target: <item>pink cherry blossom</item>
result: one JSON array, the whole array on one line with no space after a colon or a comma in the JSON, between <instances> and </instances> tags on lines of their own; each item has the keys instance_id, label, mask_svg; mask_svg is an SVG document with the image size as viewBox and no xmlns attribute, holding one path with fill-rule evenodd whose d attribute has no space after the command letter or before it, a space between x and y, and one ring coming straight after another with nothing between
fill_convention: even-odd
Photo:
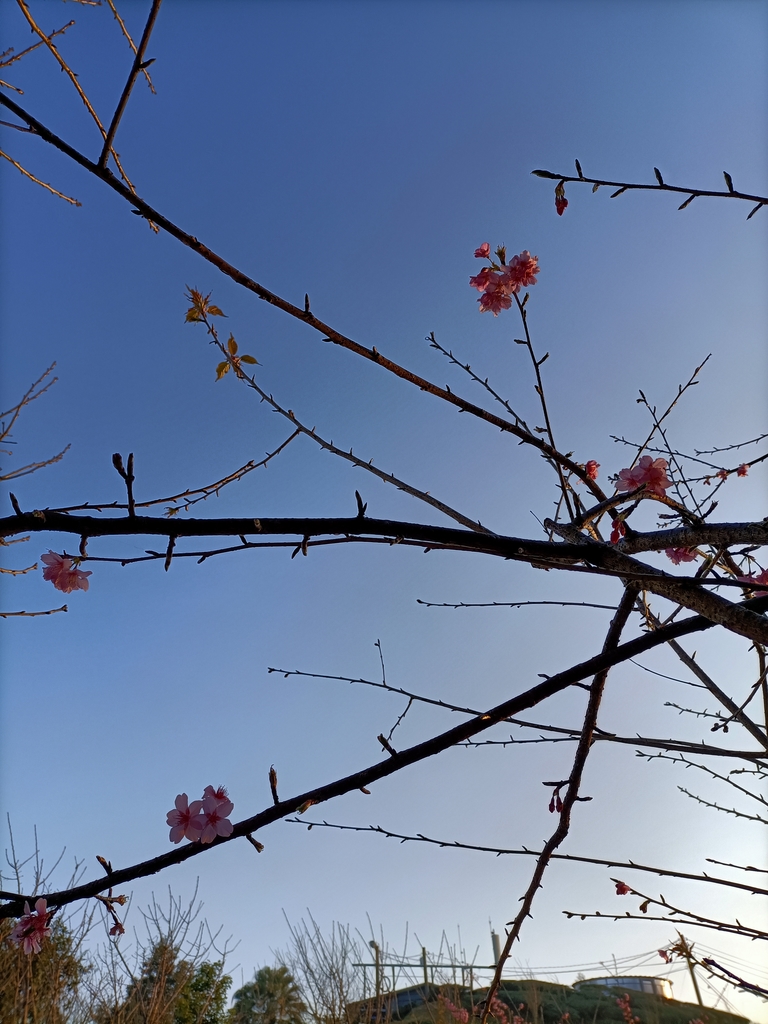
<instances>
[{"instance_id":1,"label":"pink cherry blossom","mask_svg":"<svg viewBox=\"0 0 768 1024\"><path fill-rule=\"evenodd\" d=\"M523 250L520 254L513 257L507 267L508 289L516 294L521 288L526 288L536 284L536 276L539 272L538 257L532 256L528 250Z\"/></svg>"},{"instance_id":2,"label":"pink cherry blossom","mask_svg":"<svg viewBox=\"0 0 768 1024\"><path fill-rule=\"evenodd\" d=\"M503 309L511 308L511 296L518 294L521 288L526 288L536 283L536 276L539 272L538 257L532 256L527 249L515 256L507 263L505 251L503 247L496 251L501 263L501 268L485 267L477 275L470 277L470 286L483 293L479 300L480 312L492 311L496 316ZM485 242L482 247L475 252L475 256L489 256L490 244Z\"/></svg>"},{"instance_id":3,"label":"pink cherry blossom","mask_svg":"<svg viewBox=\"0 0 768 1024\"><path fill-rule=\"evenodd\" d=\"M512 302L509 294L501 284L494 288L489 288L485 290L478 301L480 305L480 312L491 311L496 317L502 309L510 309Z\"/></svg>"},{"instance_id":4,"label":"pink cherry blossom","mask_svg":"<svg viewBox=\"0 0 768 1024\"><path fill-rule=\"evenodd\" d=\"M743 464L738 467L736 472L738 477L746 477L748 473L748 466L745 464Z\"/></svg>"},{"instance_id":5,"label":"pink cherry blossom","mask_svg":"<svg viewBox=\"0 0 768 1024\"><path fill-rule=\"evenodd\" d=\"M484 267L477 275L470 278L470 286L482 292L489 287L497 287L502 275L494 271L488 267Z\"/></svg>"},{"instance_id":6,"label":"pink cherry blossom","mask_svg":"<svg viewBox=\"0 0 768 1024\"><path fill-rule=\"evenodd\" d=\"M490 242L484 242L479 248L474 251L474 256L477 258L489 258L490 254Z\"/></svg>"},{"instance_id":7,"label":"pink cherry blossom","mask_svg":"<svg viewBox=\"0 0 768 1024\"><path fill-rule=\"evenodd\" d=\"M630 887L621 881L617 881L614 883L616 887L616 895L624 895L629 893L632 891Z\"/></svg>"},{"instance_id":8,"label":"pink cherry blossom","mask_svg":"<svg viewBox=\"0 0 768 1024\"><path fill-rule=\"evenodd\" d=\"M601 465L594 460L589 460L585 466L586 476L591 480L596 480L598 476L598 471Z\"/></svg>"},{"instance_id":9,"label":"pink cherry blossom","mask_svg":"<svg viewBox=\"0 0 768 1024\"><path fill-rule=\"evenodd\" d=\"M676 566L682 562L690 562L696 560L698 556L696 549L681 547L679 548L669 548L665 549L665 554Z\"/></svg>"},{"instance_id":10,"label":"pink cherry blossom","mask_svg":"<svg viewBox=\"0 0 768 1024\"><path fill-rule=\"evenodd\" d=\"M55 588L65 593L70 593L79 589L86 591L90 588L88 578L92 573L73 568L72 559L49 550L48 554L42 554L41 559L45 564L43 571L43 578L53 583Z\"/></svg>"},{"instance_id":11,"label":"pink cherry blossom","mask_svg":"<svg viewBox=\"0 0 768 1024\"><path fill-rule=\"evenodd\" d=\"M228 837L233 832L233 826L228 817L235 805L225 796L221 801L214 795L204 797L202 814L203 822L203 827L200 839L202 844L210 843L218 836Z\"/></svg>"},{"instance_id":12,"label":"pink cherry blossom","mask_svg":"<svg viewBox=\"0 0 768 1024\"><path fill-rule=\"evenodd\" d=\"M40 953L42 943L51 933L51 929L47 926L49 917L47 910L47 902L45 898L39 898L35 904L35 912L30 911L29 903L25 902L25 913L15 924L10 934L9 938L21 946L25 954Z\"/></svg>"},{"instance_id":13,"label":"pink cherry blossom","mask_svg":"<svg viewBox=\"0 0 768 1024\"><path fill-rule=\"evenodd\" d=\"M226 787L221 786L216 789L209 785L205 787L202 800L209 798L216 800L220 804L229 803L229 796Z\"/></svg>"},{"instance_id":14,"label":"pink cherry blossom","mask_svg":"<svg viewBox=\"0 0 768 1024\"><path fill-rule=\"evenodd\" d=\"M189 804L187 794L183 793L176 796L175 809L168 812L167 817L167 824L171 826L169 838L171 842L178 843L185 837L194 842L200 840L202 830L205 824L203 817L200 812L203 807L203 801L197 800Z\"/></svg>"},{"instance_id":15,"label":"pink cherry blossom","mask_svg":"<svg viewBox=\"0 0 768 1024\"><path fill-rule=\"evenodd\" d=\"M648 493L652 493L663 497L665 490L673 485L666 473L668 465L667 460L661 458L654 460L648 455L641 457L633 467L623 469L619 472L616 488L618 492L633 491L644 484Z\"/></svg>"},{"instance_id":16,"label":"pink cherry blossom","mask_svg":"<svg viewBox=\"0 0 768 1024\"><path fill-rule=\"evenodd\" d=\"M738 577L739 581L750 585L759 584L763 584L768 585L768 568L755 575ZM754 596L760 597L763 596L768 596L768 590L756 590Z\"/></svg>"}]
</instances>

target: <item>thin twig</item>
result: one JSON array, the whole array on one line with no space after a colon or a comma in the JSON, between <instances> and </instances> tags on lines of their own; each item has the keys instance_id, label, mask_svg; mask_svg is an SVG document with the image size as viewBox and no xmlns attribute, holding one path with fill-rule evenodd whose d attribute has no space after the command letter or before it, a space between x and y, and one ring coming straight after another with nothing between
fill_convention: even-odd
<instances>
[{"instance_id":1,"label":"thin twig","mask_svg":"<svg viewBox=\"0 0 768 1024\"><path fill-rule=\"evenodd\" d=\"M106 168L107 162L112 149L115 136L121 119L125 111L132 89L139 74L144 69L144 56L159 10L162 0L153 0L152 7L139 45L136 50L132 67L105 138L98 164L101 169Z\"/></svg>"},{"instance_id":2,"label":"thin twig","mask_svg":"<svg viewBox=\"0 0 768 1024\"><path fill-rule=\"evenodd\" d=\"M291 823L310 825L314 828L326 828L343 831L370 833L397 840L401 843L414 842L437 846L442 849L464 850L492 854L496 856L527 856L540 857L543 851L530 850L525 847L517 849L495 847L461 842L457 840L442 840L429 837L422 834L405 834L392 831L377 825L359 826L333 823L326 821L310 821L303 819L286 819ZM666 877L670 877L719 885L742 890L751 894L768 895L768 889L757 889L747 884L716 876L684 872L641 864L633 861L621 862L616 860L588 857L574 854L552 853L550 859L598 865L606 867L640 871Z\"/></svg>"},{"instance_id":3,"label":"thin twig","mask_svg":"<svg viewBox=\"0 0 768 1024\"><path fill-rule=\"evenodd\" d=\"M114 0L107 0L107 4L112 12L115 19L118 23L122 32L134 54L137 52L137 48L128 30L115 5ZM155 90L149 72L146 66L141 69L143 74L152 93L155 94Z\"/></svg>"},{"instance_id":4,"label":"thin twig","mask_svg":"<svg viewBox=\"0 0 768 1024\"><path fill-rule=\"evenodd\" d=\"M24 168L23 166L2 150L0 150L0 156L6 159L15 167L19 170L21 174L30 180L39 185L54 195L77 207L82 206L81 202L59 191L49 184L43 181Z\"/></svg>"},{"instance_id":5,"label":"thin twig","mask_svg":"<svg viewBox=\"0 0 768 1024\"><path fill-rule=\"evenodd\" d=\"M50 615L60 612L68 612L68 607L66 604L58 608L41 611L30 612L26 611L0 612L0 618L21 617L33 617Z\"/></svg>"}]
</instances>

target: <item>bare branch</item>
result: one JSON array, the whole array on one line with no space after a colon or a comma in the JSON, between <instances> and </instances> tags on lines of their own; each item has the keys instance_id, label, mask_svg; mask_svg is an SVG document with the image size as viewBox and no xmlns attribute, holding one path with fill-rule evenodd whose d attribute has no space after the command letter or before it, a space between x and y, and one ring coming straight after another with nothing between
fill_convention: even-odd
<instances>
[{"instance_id":1,"label":"bare branch","mask_svg":"<svg viewBox=\"0 0 768 1024\"><path fill-rule=\"evenodd\" d=\"M135 82L138 76L146 67L144 56L159 10L162 0L153 0L152 6L139 46L135 51L135 55L131 71L105 137L101 154L98 163L100 168L105 169L112 149L115 136L121 119L124 113ZM128 35L122 22L118 17L122 30ZM117 18L117 13L112 4L110 5ZM129 42L133 45L129 35Z\"/></svg>"},{"instance_id":2,"label":"bare branch","mask_svg":"<svg viewBox=\"0 0 768 1024\"><path fill-rule=\"evenodd\" d=\"M6 159L15 167L19 170L21 174L42 187L54 195L62 199L75 206L81 206L80 201L68 196L54 188L54 187L38 178L26 169L19 163L0 149L0 156Z\"/></svg>"},{"instance_id":3,"label":"bare branch","mask_svg":"<svg viewBox=\"0 0 768 1024\"><path fill-rule=\"evenodd\" d=\"M48 129L12 100L0 93L0 103L12 111L26 123L45 141L54 146L101 180L133 205L137 212L196 252L224 274L265 301L307 324L322 335L325 340L356 353L420 389L515 436L532 446L580 479L592 492L599 501L606 497L601 488L587 476L583 466L553 449L551 445L510 421L489 412L432 383L383 356L374 348L369 349L348 338L320 320L305 308L296 306L260 285L158 212L117 179L108 168L101 168Z\"/></svg>"},{"instance_id":4,"label":"bare branch","mask_svg":"<svg viewBox=\"0 0 768 1024\"><path fill-rule=\"evenodd\" d=\"M397 840L401 843L414 842L437 846L442 849L451 849L473 851L492 854L496 856L526 856L541 857L542 851L528 850L524 847L518 849L502 848L466 843L456 840L440 840L420 834L405 834L392 831L377 825L357 826L332 823L325 821L309 821L303 818L286 819L291 823L320 828L374 834ZM552 853L550 859L630 870L636 870L661 876L725 886L742 890L751 894L768 895L768 889L757 889L745 883L703 873L697 874L640 864L633 861L621 862L614 860L589 857L574 854Z\"/></svg>"},{"instance_id":5,"label":"bare branch","mask_svg":"<svg viewBox=\"0 0 768 1024\"><path fill-rule=\"evenodd\" d=\"M693 198L702 197L728 198L742 200L757 204L757 208L764 205L768 205L768 197L744 193L731 188L726 191L716 190L709 190L669 185L665 183L648 184L621 182L602 179L557 174L544 170L535 170L530 173L536 176L564 182L579 182L593 184L593 191L600 187L606 187L618 189L615 195L628 191L636 190L645 191L662 191L690 195L689 199L681 205L680 210L688 205Z\"/></svg>"}]
</instances>

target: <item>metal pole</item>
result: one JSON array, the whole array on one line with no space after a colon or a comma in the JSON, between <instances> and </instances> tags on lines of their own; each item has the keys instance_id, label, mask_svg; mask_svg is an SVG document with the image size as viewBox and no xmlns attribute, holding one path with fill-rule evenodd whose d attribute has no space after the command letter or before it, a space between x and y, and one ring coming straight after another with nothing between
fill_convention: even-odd
<instances>
[{"instance_id":1,"label":"metal pole","mask_svg":"<svg viewBox=\"0 0 768 1024\"><path fill-rule=\"evenodd\" d=\"M428 979L427 960L427 952L426 947L422 947L421 952L421 961L423 972L423 977L425 988L427 987L429 983Z\"/></svg>"},{"instance_id":2,"label":"metal pole","mask_svg":"<svg viewBox=\"0 0 768 1024\"><path fill-rule=\"evenodd\" d=\"M694 971L691 954L692 952L692 947L678 930L680 941L680 947L687 964L692 981L698 1004L702 1009L704 1007L697 979Z\"/></svg>"},{"instance_id":3,"label":"metal pole","mask_svg":"<svg viewBox=\"0 0 768 1024\"><path fill-rule=\"evenodd\" d=\"M375 968L375 977L376 999L378 1005L381 995L381 974L380 951L379 945L375 941L371 940L368 945L374 950Z\"/></svg>"}]
</instances>

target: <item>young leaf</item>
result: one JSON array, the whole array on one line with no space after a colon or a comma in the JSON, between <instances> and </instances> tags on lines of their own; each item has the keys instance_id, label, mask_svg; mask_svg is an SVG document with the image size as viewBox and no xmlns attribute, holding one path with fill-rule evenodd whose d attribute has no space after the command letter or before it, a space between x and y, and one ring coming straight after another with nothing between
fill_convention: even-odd
<instances>
[{"instance_id":1,"label":"young leaf","mask_svg":"<svg viewBox=\"0 0 768 1024\"><path fill-rule=\"evenodd\" d=\"M258 365L258 361L251 355L245 354L240 357L241 362L249 364Z\"/></svg>"},{"instance_id":2,"label":"young leaf","mask_svg":"<svg viewBox=\"0 0 768 1024\"><path fill-rule=\"evenodd\" d=\"M230 369L230 365L228 361L223 361L217 365L216 372L216 381L220 380Z\"/></svg>"},{"instance_id":3,"label":"young leaf","mask_svg":"<svg viewBox=\"0 0 768 1024\"><path fill-rule=\"evenodd\" d=\"M237 353L238 347L233 335L231 333L227 343L227 347L229 354L233 356Z\"/></svg>"}]
</instances>

